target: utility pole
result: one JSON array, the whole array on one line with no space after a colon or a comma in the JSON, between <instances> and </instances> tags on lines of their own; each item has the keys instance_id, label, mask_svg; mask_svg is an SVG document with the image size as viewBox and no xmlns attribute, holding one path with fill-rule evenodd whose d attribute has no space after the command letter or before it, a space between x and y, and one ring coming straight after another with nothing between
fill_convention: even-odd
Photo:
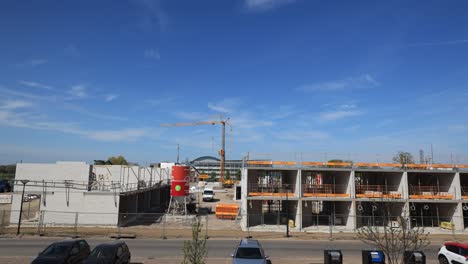
<instances>
[{"instance_id":1,"label":"utility pole","mask_svg":"<svg viewBox=\"0 0 468 264\"><path fill-rule=\"evenodd\" d=\"M21 202L19 216L17 232L17 235L19 235L20 231L22 215L23 203L24 199L25 187L29 180L21 180L22 185L23 183L23 188L21 198Z\"/></svg>"},{"instance_id":2,"label":"utility pole","mask_svg":"<svg viewBox=\"0 0 468 264\"><path fill-rule=\"evenodd\" d=\"M286 220L286 237L290 237L289 232L289 206L288 193L289 195L288 185L285 185L286 189L286 215L287 213Z\"/></svg>"},{"instance_id":3,"label":"utility pole","mask_svg":"<svg viewBox=\"0 0 468 264\"><path fill-rule=\"evenodd\" d=\"M179 151L180 149L179 144L177 144L177 164L179 164Z\"/></svg>"}]
</instances>

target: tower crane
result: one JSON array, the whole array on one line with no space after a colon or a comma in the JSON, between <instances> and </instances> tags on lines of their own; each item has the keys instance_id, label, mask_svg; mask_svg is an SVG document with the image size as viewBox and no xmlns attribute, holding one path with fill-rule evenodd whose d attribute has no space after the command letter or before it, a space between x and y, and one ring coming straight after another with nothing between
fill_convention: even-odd
<instances>
[{"instance_id":1,"label":"tower crane","mask_svg":"<svg viewBox=\"0 0 468 264\"><path fill-rule=\"evenodd\" d=\"M214 121L210 121L188 122L184 122L168 124L161 124L160 126L166 127L179 126L188 126L209 125L215 125L220 124L222 127L222 146L221 150L217 151L220 157L220 181L222 185L224 183L225 167L225 128L227 121L228 123L229 118L225 119L227 120Z\"/></svg>"}]
</instances>

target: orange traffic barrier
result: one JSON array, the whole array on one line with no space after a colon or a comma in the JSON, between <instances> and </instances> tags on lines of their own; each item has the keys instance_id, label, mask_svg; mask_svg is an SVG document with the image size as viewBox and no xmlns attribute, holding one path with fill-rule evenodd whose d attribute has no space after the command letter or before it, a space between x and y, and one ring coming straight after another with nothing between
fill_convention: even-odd
<instances>
[{"instance_id":1,"label":"orange traffic barrier","mask_svg":"<svg viewBox=\"0 0 468 264\"><path fill-rule=\"evenodd\" d=\"M272 163L272 161L252 161L248 160L250 161L246 161L247 164L254 165L271 165Z\"/></svg>"},{"instance_id":2,"label":"orange traffic barrier","mask_svg":"<svg viewBox=\"0 0 468 264\"><path fill-rule=\"evenodd\" d=\"M235 204L217 204L216 207L216 218L225 219L231 219L233 220L237 218L238 213L239 209L239 205Z\"/></svg>"}]
</instances>

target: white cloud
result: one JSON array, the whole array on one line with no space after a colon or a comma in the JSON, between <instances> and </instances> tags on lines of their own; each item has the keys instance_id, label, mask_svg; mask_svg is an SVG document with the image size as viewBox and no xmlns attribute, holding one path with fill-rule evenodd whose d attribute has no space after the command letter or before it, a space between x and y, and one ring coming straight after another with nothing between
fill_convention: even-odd
<instances>
[{"instance_id":1,"label":"white cloud","mask_svg":"<svg viewBox=\"0 0 468 264\"><path fill-rule=\"evenodd\" d=\"M123 130L119 130L97 131L89 131L85 133L87 137L97 140L102 141L134 141L139 139L147 135L149 131L148 129L125 129Z\"/></svg>"},{"instance_id":2,"label":"white cloud","mask_svg":"<svg viewBox=\"0 0 468 264\"><path fill-rule=\"evenodd\" d=\"M67 92L71 95L76 98L84 98L88 96L86 86L81 84L80 85L76 85L71 87L71 89Z\"/></svg>"},{"instance_id":3,"label":"white cloud","mask_svg":"<svg viewBox=\"0 0 468 264\"><path fill-rule=\"evenodd\" d=\"M295 2L297 0L245 0L245 5L248 10L253 11L263 11L279 7L288 4Z\"/></svg>"},{"instance_id":4,"label":"white cloud","mask_svg":"<svg viewBox=\"0 0 468 264\"><path fill-rule=\"evenodd\" d=\"M305 85L297 88L296 90L305 92L320 91L331 91L346 90L368 88L372 88L380 85L380 83L375 80L370 74L364 74L364 75L356 77L338 80L316 83Z\"/></svg>"},{"instance_id":5,"label":"white cloud","mask_svg":"<svg viewBox=\"0 0 468 264\"><path fill-rule=\"evenodd\" d=\"M80 55L80 53L78 49L75 45L71 44L68 45L68 46L64 48L64 51L65 55L72 57L79 57Z\"/></svg>"},{"instance_id":6,"label":"white cloud","mask_svg":"<svg viewBox=\"0 0 468 264\"><path fill-rule=\"evenodd\" d=\"M40 84L42 83L28 81L20 80L21 81L17 81L21 84L27 86L36 88L40 88L49 90L53 90L53 87L49 86L50 85Z\"/></svg>"},{"instance_id":7,"label":"white cloud","mask_svg":"<svg viewBox=\"0 0 468 264\"><path fill-rule=\"evenodd\" d=\"M9 110L28 107L32 105L32 103L27 101L21 100L7 100L4 104L0 106L0 109Z\"/></svg>"},{"instance_id":8,"label":"white cloud","mask_svg":"<svg viewBox=\"0 0 468 264\"><path fill-rule=\"evenodd\" d=\"M118 98L118 95L112 94L107 95L105 96L105 100L106 102L110 102Z\"/></svg>"},{"instance_id":9,"label":"white cloud","mask_svg":"<svg viewBox=\"0 0 468 264\"><path fill-rule=\"evenodd\" d=\"M432 46L442 46L449 45L464 44L468 44L468 39L460 39L456 40L452 40L435 42L431 42L415 43L407 45L409 47L413 47Z\"/></svg>"},{"instance_id":10,"label":"white cloud","mask_svg":"<svg viewBox=\"0 0 468 264\"><path fill-rule=\"evenodd\" d=\"M36 66L44 64L46 64L48 61L44 59L33 59L29 61L26 63L32 66Z\"/></svg>"},{"instance_id":11,"label":"white cloud","mask_svg":"<svg viewBox=\"0 0 468 264\"><path fill-rule=\"evenodd\" d=\"M166 30L166 29L169 24L169 17L166 13L161 6L161 0L137 0L135 1L140 7L141 12L140 19L140 25L143 30L149 31L153 31L156 26L162 31Z\"/></svg>"},{"instance_id":12,"label":"white cloud","mask_svg":"<svg viewBox=\"0 0 468 264\"><path fill-rule=\"evenodd\" d=\"M349 117L358 116L362 114L362 112L358 111L353 111L355 110L350 111L342 110L336 110L338 111L321 112L319 118L323 121L332 121L340 119Z\"/></svg>"},{"instance_id":13,"label":"white cloud","mask_svg":"<svg viewBox=\"0 0 468 264\"><path fill-rule=\"evenodd\" d=\"M147 49L146 51L145 49L144 56L145 58L150 59L159 60L160 58L160 54L157 50L153 49Z\"/></svg>"},{"instance_id":14,"label":"white cloud","mask_svg":"<svg viewBox=\"0 0 468 264\"><path fill-rule=\"evenodd\" d=\"M273 136L278 139L280 140L291 141L298 141L302 142L314 140L324 140L330 138L330 134L321 131L317 131L312 130L308 131L283 131L278 133L274 133Z\"/></svg>"},{"instance_id":15,"label":"white cloud","mask_svg":"<svg viewBox=\"0 0 468 264\"><path fill-rule=\"evenodd\" d=\"M222 113L230 113L234 112L236 108L240 105L240 100L236 98L226 98L216 103L208 103L208 108L214 111Z\"/></svg>"}]
</instances>

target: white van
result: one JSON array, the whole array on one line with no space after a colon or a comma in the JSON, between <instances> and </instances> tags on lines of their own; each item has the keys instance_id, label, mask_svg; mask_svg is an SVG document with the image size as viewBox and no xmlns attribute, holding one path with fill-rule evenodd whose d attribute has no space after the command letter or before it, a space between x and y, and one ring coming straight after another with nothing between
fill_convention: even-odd
<instances>
[{"instance_id":1,"label":"white van","mask_svg":"<svg viewBox=\"0 0 468 264\"><path fill-rule=\"evenodd\" d=\"M203 191L203 201L213 201L214 199L214 195L215 195L212 187L205 187Z\"/></svg>"}]
</instances>

